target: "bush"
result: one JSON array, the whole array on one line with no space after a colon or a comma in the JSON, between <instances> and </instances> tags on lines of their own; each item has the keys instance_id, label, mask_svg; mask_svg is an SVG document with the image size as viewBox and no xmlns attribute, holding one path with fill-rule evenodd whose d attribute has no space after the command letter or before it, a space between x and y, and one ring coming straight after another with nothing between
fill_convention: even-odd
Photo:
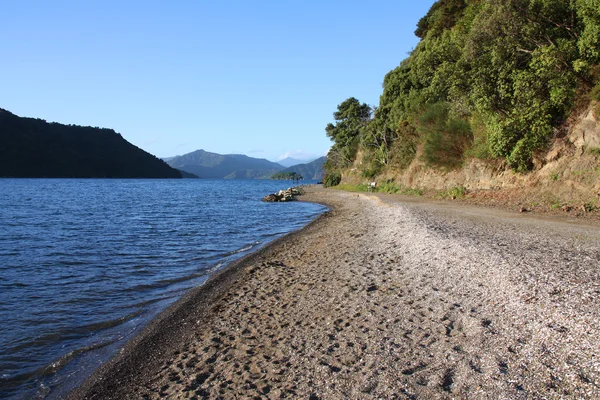
<instances>
[{"instance_id":1,"label":"bush","mask_svg":"<svg viewBox=\"0 0 600 400\"><path fill-rule=\"evenodd\" d=\"M341 174L338 172L331 172L326 175L323 181L324 187L331 187L339 185L341 181Z\"/></svg>"},{"instance_id":2,"label":"bush","mask_svg":"<svg viewBox=\"0 0 600 400\"><path fill-rule=\"evenodd\" d=\"M369 185L367 184L360 184L356 185L346 184L341 184L336 187L336 189L352 192L368 192L369 190Z\"/></svg>"},{"instance_id":3,"label":"bush","mask_svg":"<svg viewBox=\"0 0 600 400\"><path fill-rule=\"evenodd\" d=\"M439 191L437 196L446 199L458 199L462 198L466 195L467 191L467 189L463 186L456 186L444 191Z\"/></svg>"},{"instance_id":4,"label":"bush","mask_svg":"<svg viewBox=\"0 0 600 400\"><path fill-rule=\"evenodd\" d=\"M373 166L375 165L370 165L369 167L363 170L361 174L363 178L371 179L378 175L381 170L381 167Z\"/></svg>"},{"instance_id":5,"label":"bush","mask_svg":"<svg viewBox=\"0 0 600 400\"><path fill-rule=\"evenodd\" d=\"M410 195L415 196L423 196L423 191L419 189L412 188L408 188L397 184L392 181L387 182L383 183L379 186L375 187L377 192L394 194Z\"/></svg>"},{"instance_id":6,"label":"bush","mask_svg":"<svg viewBox=\"0 0 600 400\"><path fill-rule=\"evenodd\" d=\"M401 191L402 187L398 185L393 182L386 182L375 188L378 192L387 193L397 193Z\"/></svg>"},{"instance_id":7,"label":"bush","mask_svg":"<svg viewBox=\"0 0 600 400\"><path fill-rule=\"evenodd\" d=\"M446 103L436 103L428 106L426 110L420 118L419 130L424 134L425 139L423 149L423 159L425 163L431 166L440 167L444 169L452 169L460 167L462 164L465 151L472 146L473 140L473 135L471 131L470 124L464 120L449 117L449 105Z\"/></svg>"},{"instance_id":8,"label":"bush","mask_svg":"<svg viewBox=\"0 0 600 400\"><path fill-rule=\"evenodd\" d=\"M419 136L415 128L406 121L399 122L399 125L397 131L397 137L390 147L390 163L392 166L401 170L407 168L415 158L419 139Z\"/></svg>"},{"instance_id":9,"label":"bush","mask_svg":"<svg viewBox=\"0 0 600 400\"><path fill-rule=\"evenodd\" d=\"M593 100L600 101L600 81L599 83L595 85L591 91L590 95Z\"/></svg>"},{"instance_id":10,"label":"bush","mask_svg":"<svg viewBox=\"0 0 600 400\"><path fill-rule=\"evenodd\" d=\"M477 113L470 120L470 125L472 130L473 136L473 143L471 147L465 151L465 156L485 160L492 158L489 147L488 140L488 136L487 129L483 120Z\"/></svg>"}]
</instances>

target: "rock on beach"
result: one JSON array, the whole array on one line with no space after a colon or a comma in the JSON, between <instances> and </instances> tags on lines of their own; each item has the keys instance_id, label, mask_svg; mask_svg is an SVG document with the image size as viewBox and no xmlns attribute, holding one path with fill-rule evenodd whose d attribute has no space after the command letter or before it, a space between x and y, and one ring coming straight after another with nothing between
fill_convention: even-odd
<instances>
[{"instance_id":1,"label":"rock on beach","mask_svg":"<svg viewBox=\"0 0 600 400\"><path fill-rule=\"evenodd\" d=\"M262 201L269 202L284 202L291 201L295 200L295 197L302 194L303 191L297 188L289 188L286 190L281 190L277 193L270 194L264 197Z\"/></svg>"}]
</instances>

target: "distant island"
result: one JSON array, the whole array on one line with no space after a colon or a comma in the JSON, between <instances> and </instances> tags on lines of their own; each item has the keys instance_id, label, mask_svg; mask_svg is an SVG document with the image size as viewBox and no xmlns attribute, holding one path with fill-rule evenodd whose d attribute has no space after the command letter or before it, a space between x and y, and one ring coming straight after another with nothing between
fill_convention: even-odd
<instances>
[{"instance_id":1,"label":"distant island","mask_svg":"<svg viewBox=\"0 0 600 400\"><path fill-rule=\"evenodd\" d=\"M112 129L51 123L41 119L19 117L6 110L0 109L0 177L39 178L182 178L182 173L165 162L130 143Z\"/></svg>"},{"instance_id":2,"label":"distant island","mask_svg":"<svg viewBox=\"0 0 600 400\"><path fill-rule=\"evenodd\" d=\"M271 179L276 180L288 180L299 181L304 179L303 176L295 172L280 172L271 176Z\"/></svg>"}]
</instances>

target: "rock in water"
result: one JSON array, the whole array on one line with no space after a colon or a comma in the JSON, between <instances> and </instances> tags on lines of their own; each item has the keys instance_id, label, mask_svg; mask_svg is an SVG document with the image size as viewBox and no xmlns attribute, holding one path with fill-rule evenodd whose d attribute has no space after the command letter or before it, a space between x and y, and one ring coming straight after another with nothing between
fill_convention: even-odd
<instances>
[{"instance_id":1,"label":"rock in water","mask_svg":"<svg viewBox=\"0 0 600 400\"><path fill-rule=\"evenodd\" d=\"M286 190L281 190L275 194L270 194L264 197L262 201L269 202L283 202L292 201L296 199L293 197L302 194L301 190L297 188L289 188Z\"/></svg>"},{"instance_id":2,"label":"rock in water","mask_svg":"<svg viewBox=\"0 0 600 400\"><path fill-rule=\"evenodd\" d=\"M263 198L263 201L268 202L276 202L280 201L280 199L278 195L276 194L269 194Z\"/></svg>"}]
</instances>

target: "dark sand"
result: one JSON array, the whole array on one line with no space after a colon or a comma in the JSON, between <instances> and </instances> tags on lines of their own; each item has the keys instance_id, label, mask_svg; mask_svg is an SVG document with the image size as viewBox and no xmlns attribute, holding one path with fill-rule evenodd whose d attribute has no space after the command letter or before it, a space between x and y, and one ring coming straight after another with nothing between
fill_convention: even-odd
<instances>
[{"instance_id":1,"label":"dark sand","mask_svg":"<svg viewBox=\"0 0 600 400\"><path fill-rule=\"evenodd\" d=\"M202 398L246 399L251 398L355 399L438 398L500 399L525 398L600 398L600 226L547 220L481 208L413 201L391 196L370 196L312 188L302 199L329 205L333 209L304 229L278 241L236 263L170 308L69 397L73 399Z\"/></svg>"}]
</instances>

